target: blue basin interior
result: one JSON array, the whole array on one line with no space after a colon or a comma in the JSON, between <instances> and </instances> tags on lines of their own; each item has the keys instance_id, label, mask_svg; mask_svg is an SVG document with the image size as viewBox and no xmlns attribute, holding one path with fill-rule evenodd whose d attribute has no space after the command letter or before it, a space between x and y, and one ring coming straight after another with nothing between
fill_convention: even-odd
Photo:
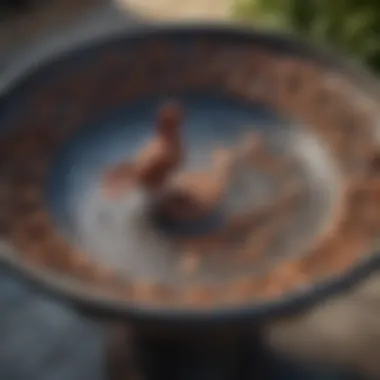
<instances>
[{"instance_id":1,"label":"blue basin interior","mask_svg":"<svg viewBox=\"0 0 380 380\"><path fill-rule=\"evenodd\" d=\"M136 279L148 277L159 282L180 283L186 280L176 268L179 255L166 240L160 238L152 228L128 222L124 219L144 217L138 204L134 206L128 198L120 202L106 201L99 195L99 185L101 178L108 166L128 157L132 157L151 135L156 109L166 98L155 97L107 111L90 122L63 146L61 150L55 157L47 185L47 203L56 223L73 243L86 248L96 261L119 271L121 275ZM202 170L208 166L212 147L231 146L239 142L246 132L254 128L283 149L294 149L297 141L307 143L307 138L287 120L282 120L272 111L259 106L249 106L234 99L216 95L196 94L180 95L186 114L184 134L189 156L186 164L189 169ZM311 238L326 218L326 214L334 198L334 190L339 184L323 163L327 162L322 150L317 148L316 155L304 169L304 178L310 182L310 198L304 207L293 232L294 239L302 236L303 242ZM274 194L275 188L258 176L250 178L245 177L243 187L231 192L230 199L233 208L242 210L253 203L259 204ZM213 275L219 281L226 276L240 276L241 267L234 275L227 267L219 268L213 262L194 281L210 281ZM322 187L311 186L321 177L333 184L327 193ZM260 270L256 263L245 270ZM286 134L298 134L294 140ZM291 245L287 249L288 254L295 246ZM297 157L301 162L305 157Z\"/></svg>"}]
</instances>

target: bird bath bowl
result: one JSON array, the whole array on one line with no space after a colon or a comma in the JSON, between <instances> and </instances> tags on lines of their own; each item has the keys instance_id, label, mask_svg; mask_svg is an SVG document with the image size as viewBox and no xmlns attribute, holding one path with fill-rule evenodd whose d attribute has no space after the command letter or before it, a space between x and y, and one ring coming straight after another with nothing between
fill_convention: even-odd
<instances>
[{"instance_id":1,"label":"bird bath bowl","mask_svg":"<svg viewBox=\"0 0 380 380\"><path fill-rule=\"evenodd\" d=\"M336 57L293 39L242 28L199 25L195 26L147 26L134 31L112 33L54 54L42 53L35 61L22 65L1 83L0 114L0 187L2 247L0 258L49 291L67 298L97 315L104 314L134 321L140 336L164 330L166 335L175 336L174 348L187 357L199 351L203 361L212 351L218 363L236 354L235 345L218 330L218 345L229 350L198 346L198 332L219 326L225 331L246 330L248 325L279 316L316 301L357 282L377 266L376 244L379 222L370 211L379 207L376 173L371 163L378 147L377 88L372 78ZM169 230L182 237L181 225L168 223L164 231L152 223L145 198L137 190L117 200L103 198L98 188L106 169L122 160L131 160L152 135L156 112L165 101L174 98L186 110L181 132L186 146L185 171L208 171L212 177L211 152L219 147L232 148L250 132L258 133L266 143L269 160L258 166L235 171L223 210L211 214L213 222L252 214L250 227L243 233L238 228L226 241L218 237L209 242L173 237ZM302 195L286 212L277 199L289 186L302 186ZM236 378L236 368L208 376ZM191 226L200 237L205 226L197 222ZM282 157L290 158L291 166L272 166L274 162L284 163ZM259 208L271 204L271 218ZM194 335L183 344L184 328ZM277 232L269 233L273 221Z\"/></svg>"}]
</instances>

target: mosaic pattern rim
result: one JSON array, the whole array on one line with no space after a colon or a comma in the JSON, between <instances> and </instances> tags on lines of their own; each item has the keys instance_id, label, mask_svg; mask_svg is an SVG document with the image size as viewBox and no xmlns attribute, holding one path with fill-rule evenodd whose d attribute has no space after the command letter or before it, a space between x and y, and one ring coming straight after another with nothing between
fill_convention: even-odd
<instances>
[{"instance_id":1,"label":"mosaic pattern rim","mask_svg":"<svg viewBox=\"0 0 380 380\"><path fill-rule=\"evenodd\" d=\"M69 299L98 310L125 315L139 319L152 319L164 321L195 321L202 322L219 320L224 322L241 318L248 319L277 314L302 306L306 303L313 302L341 289L353 284L377 268L377 264L380 260L380 255L375 254L366 258L361 265L347 274L320 284L313 288L308 288L281 300L266 301L262 304L258 303L241 307L184 310L176 309L169 310L152 307L142 307L122 301L118 301L99 295L95 295L84 286L77 286L74 281L58 278L52 274L29 266L17 258L9 247L0 245L0 260L18 270L26 277L48 289ZM356 81L358 86L377 98L379 90L374 79L360 68L356 68L330 53L321 51L302 42L274 34L256 31L250 28L246 28L217 25L191 25L154 25L142 27L134 31L105 31L103 38L94 37L92 42L79 43L79 48L65 49L64 53L58 55L58 62L61 55L64 57L88 47L98 47L120 38L139 39L156 34L165 35L215 36L251 42L277 50L308 58L321 63L325 66L331 67ZM36 64L46 67L51 62L51 58L56 61L57 54L41 49L41 56L29 59L29 63L19 66L19 72L12 70L4 75L4 80L0 80L0 108L6 104L7 91L34 71Z\"/></svg>"}]
</instances>

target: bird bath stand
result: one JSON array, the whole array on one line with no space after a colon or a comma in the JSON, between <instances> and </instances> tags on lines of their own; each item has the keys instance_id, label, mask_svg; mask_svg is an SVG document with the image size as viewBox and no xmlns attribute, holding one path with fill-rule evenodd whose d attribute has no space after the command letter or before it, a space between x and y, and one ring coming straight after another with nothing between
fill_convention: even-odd
<instances>
[{"instance_id":1,"label":"bird bath stand","mask_svg":"<svg viewBox=\"0 0 380 380\"><path fill-rule=\"evenodd\" d=\"M45 54L14 73L1 86L0 110L1 154L0 189L2 246L1 259L57 296L66 297L92 316L103 321L116 320L126 325L115 336L120 340L118 352L123 352L123 335L131 334L125 350L132 348L134 372L142 378L201 379L272 378L265 351L260 341L260 324L316 302L363 279L377 264L378 200L376 90L373 79L335 57L292 39L241 28L199 25L195 26L146 26L134 32L114 32L58 54ZM181 167L187 186L200 200L211 186L221 182L212 165L212 153L220 148L232 150L254 133L265 143L265 149L242 160L234 169L222 194L208 212L190 220L163 217L168 198L182 213L178 198L148 197L138 186L116 200L105 197L99 186L107 169L123 161L141 167L140 150L157 137L154 132L157 110L169 99L176 99L185 113L180 133L186 158Z\"/></svg>"}]
</instances>

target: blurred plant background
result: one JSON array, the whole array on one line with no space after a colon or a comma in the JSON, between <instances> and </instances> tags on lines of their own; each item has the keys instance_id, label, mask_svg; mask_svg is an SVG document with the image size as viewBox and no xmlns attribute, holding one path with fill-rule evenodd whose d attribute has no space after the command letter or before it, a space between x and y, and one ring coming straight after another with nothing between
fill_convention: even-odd
<instances>
[{"instance_id":1,"label":"blurred plant background","mask_svg":"<svg viewBox=\"0 0 380 380\"><path fill-rule=\"evenodd\" d=\"M380 74L380 0L236 0L233 10L234 16L240 20L248 21L256 25L278 29L297 34L321 44L328 45L336 48L340 51L359 59Z\"/></svg>"}]
</instances>

